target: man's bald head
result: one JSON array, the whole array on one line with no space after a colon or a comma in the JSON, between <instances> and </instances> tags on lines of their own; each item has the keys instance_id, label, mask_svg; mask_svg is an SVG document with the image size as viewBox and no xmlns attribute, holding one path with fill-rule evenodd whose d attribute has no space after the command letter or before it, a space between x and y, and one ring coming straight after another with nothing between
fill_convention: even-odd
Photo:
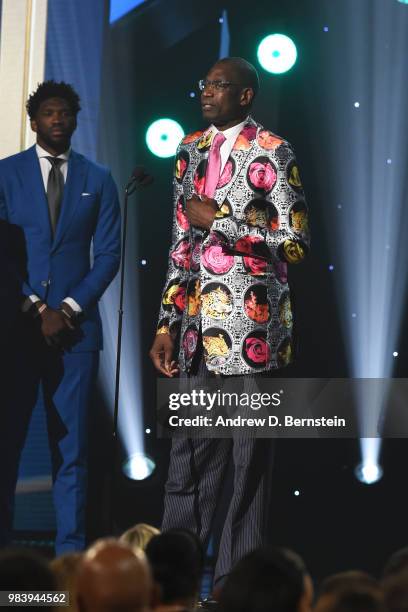
<instances>
[{"instance_id":1,"label":"man's bald head","mask_svg":"<svg viewBox=\"0 0 408 612\"><path fill-rule=\"evenodd\" d=\"M225 130L243 121L249 114L253 100L259 88L259 81L256 69L248 62L242 58L229 57L220 60L210 69L205 78L201 82L201 103L203 118L213 124L220 130Z\"/></svg>"},{"instance_id":2,"label":"man's bald head","mask_svg":"<svg viewBox=\"0 0 408 612\"><path fill-rule=\"evenodd\" d=\"M214 66L228 66L233 72L236 78L236 82L242 84L243 86L252 88L255 97L259 89L259 77L256 68L248 61L240 57L229 57L219 60Z\"/></svg>"},{"instance_id":3,"label":"man's bald head","mask_svg":"<svg viewBox=\"0 0 408 612\"><path fill-rule=\"evenodd\" d=\"M129 546L114 539L105 539L96 543L85 553L78 572L77 587L77 601L80 612L128 612L149 612L152 590L152 581L150 572L147 562L143 553L134 553Z\"/></svg>"}]
</instances>

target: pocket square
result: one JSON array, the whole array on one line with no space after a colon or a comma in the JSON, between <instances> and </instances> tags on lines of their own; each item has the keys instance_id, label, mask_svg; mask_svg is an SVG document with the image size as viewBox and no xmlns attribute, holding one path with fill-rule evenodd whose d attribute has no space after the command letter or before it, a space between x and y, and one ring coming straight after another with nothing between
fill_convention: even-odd
<instances>
[{"instance_id":1,"label":"pocket square","mask_svg":"<svg viewBox=\"0 0 408 612\"><path fill-rule=\"evenodd\" d=\"M84 192L80 195L83 196L89 196L93 194L86 192Z\"/></svg>"}]
</instances>

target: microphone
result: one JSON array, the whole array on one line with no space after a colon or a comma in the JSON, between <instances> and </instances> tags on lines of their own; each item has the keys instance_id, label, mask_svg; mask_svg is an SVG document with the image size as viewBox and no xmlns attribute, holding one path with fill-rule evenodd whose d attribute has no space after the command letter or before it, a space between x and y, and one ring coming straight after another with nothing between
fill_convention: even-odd
<instances>
[{"instance_id":1,"label":"microphone","mask_svg":"<svg viewBox=\"0 0 408 612\"><path fill-rule=\"evenodd\" d=\"M126 195L130 195L139 187L143 187L147 186L152 183L154 179L152 175L148 174L143 166L136 166L133 171L129 180L125 188Z\"/></svg>"}]
</instances>

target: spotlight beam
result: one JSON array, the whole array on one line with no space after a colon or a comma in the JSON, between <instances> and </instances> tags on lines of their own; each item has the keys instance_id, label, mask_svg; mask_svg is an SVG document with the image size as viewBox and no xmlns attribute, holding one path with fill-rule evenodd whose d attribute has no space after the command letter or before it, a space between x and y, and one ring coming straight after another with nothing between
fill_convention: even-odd
<instances>
[{"instance_id":1,"label":"spotlight beam","mask_svg":"<svg viewBox=\"0 0 408 612\"><path fill-rule=\"evenodd\" d=\"M350 373L354 378L385 379L392 376L405 302L406 275L399 266L408 259L407 233L408 226L405 178L408 159L407 132L408 85L405 76L405 59L408 55L408 10L403 15L399 3L374 0L371 4L349 1L329 8L332 12L329 22L337 23L324 37L329 59L325 75L327 96L322 105L332 143L329 160L331 192L326 200L343 204L341 211L333 210L327 216L336 265L338 304L350 361ZM358 398L361 433L362 465L378 466L382 440L364 438L369 419L379 419L387 388L383 385L375 394L371 384L363 385ZM348 44L344 45L344 34L348 34Z\"/></svg>"}]
</instances>

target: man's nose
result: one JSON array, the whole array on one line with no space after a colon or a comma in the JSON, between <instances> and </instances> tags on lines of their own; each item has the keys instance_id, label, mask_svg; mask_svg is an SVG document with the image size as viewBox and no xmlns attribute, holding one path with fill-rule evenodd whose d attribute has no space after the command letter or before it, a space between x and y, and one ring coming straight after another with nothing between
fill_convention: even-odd
<instances>
[{"instance_id":1,"label":"man's nose","mask_svg":"<svg viewBox=\"0 0 408 612\"><path fill-rule=\"evenodd\" d=\"M214 92L212 87L207 86L202 90L201 95L203 97L212 97Z\"/></svg>"}]
</instances>

